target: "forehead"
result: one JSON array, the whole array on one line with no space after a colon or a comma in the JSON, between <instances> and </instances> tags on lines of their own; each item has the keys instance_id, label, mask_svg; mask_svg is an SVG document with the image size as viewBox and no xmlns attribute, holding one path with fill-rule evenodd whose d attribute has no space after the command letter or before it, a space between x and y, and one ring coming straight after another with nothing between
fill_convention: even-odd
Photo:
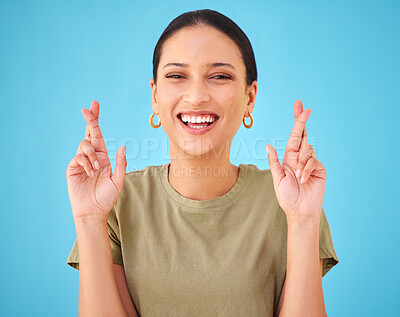
<instances>
[{"instance_id":1,"label":"forehead","mask_svg":"<svg viewBox=\"0 0 400 317\"><path fill-rule=\"evenodd\" d=\"M245 68L240 51L236 43L229 37L220 31L212 27L206 26L198 26L194 27L186 27L178 31L167 40L163 46L160 62L162 68L166 63L177 62L200 66L218 62L230 63L238 70L244 70Z\"/></svg>"}]
</instances>

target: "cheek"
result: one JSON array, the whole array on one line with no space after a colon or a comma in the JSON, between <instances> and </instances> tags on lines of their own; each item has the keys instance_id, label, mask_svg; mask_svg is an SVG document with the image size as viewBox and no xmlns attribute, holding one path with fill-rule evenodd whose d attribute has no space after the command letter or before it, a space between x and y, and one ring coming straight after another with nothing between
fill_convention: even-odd
<instances>
[{"instance_id":1,"label":"cheek","mask_svg":"<svg viewBox=\"0 0 400 317\"><path fill-rule=\"evenodd\" d=\"M241 124L245 108L245 102L243 94L239 93L239 88L233 90L227 91L222 95L219 103L223 108L224 112L226 131L227 135L231 136L232 131L237 131Z\"/></svg>"},{"instance_id":2,"label":"cheek","mask_svg":"<svg viewBox=\"0 0 400 317\"><path fill-rule=\"evenodd\" d=\"M175 104L179 101L180 95L179 90L175 87L172 85L167 85L163 84L158 87L157 96L158 94L158 102L160 107L159 111L162 112L166 112L171 111Z\"/></svg>"},{"instance_id":3,"label":"cheek","mask_svg":"<svg viewBox=\"0 0 400 317\"><path fill-rule=\"evenodd\" d=\"M225 112L230 115L235 116L238 112L240 113L239 109L241 109L243 105L243 100L242 96L239 95L237 91L230 89L220 94L219 100L219 104L223 107ZM234 109L236 111L231 111Z\"/></svg>"},{"instance_id":4,"label":"cheek","mask_svg":"<svg viewBox=\"0 0 400 317\"><path fill-rule=\"evenodd\" d=\"M227 95L226 98L226 103L231 105L235 103L237 99L237 97L234 93L230 91Z\"/></svg>"}]
</instances>

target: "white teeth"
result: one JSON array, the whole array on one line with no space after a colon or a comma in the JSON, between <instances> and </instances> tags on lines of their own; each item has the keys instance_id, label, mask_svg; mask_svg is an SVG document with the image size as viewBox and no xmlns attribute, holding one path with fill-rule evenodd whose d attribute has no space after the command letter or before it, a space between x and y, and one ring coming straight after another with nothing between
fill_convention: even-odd
<instances>
[{"instance_id":1,"label":"white teeth","mask_svg":"<svg viewBox=\"0 0 400 317\"><path fill-rule=\"evenodd\" d=\"M206 123L211 123L215 121L215 117L209 115L207 116L197 116L181 115L181 120L186 123L188 122L193 123L203 123L208 122Z\"/></svg>"},{"instance_id":2,"label":"white teeth","mask_svg":"<svg viewBox=\"0 0 400 317\"><path fill-rule=\"evenodd\" d=\"M188 125L189 127L197 129L201 129L207 127L207 125L201 126L194 126Z\"/></svg>"}]
</instances>

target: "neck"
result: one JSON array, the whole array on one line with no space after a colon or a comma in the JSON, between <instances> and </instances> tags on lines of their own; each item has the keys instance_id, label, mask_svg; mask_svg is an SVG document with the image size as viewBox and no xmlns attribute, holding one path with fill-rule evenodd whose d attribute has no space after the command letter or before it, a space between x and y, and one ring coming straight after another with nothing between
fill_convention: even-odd
<instances>
[{"instance_id":1,"label":"neck","mask_svg":"<svg viewBox=\"0 0 400 317\"><path fill-rule=\"evenodd\" d=\"M217 157L208 155L205 157L195 156L179 158L181 155L173 155L171 150L171 161L168 178L171 185L178 193L187 198L195 200L207 200L219 197L228 192L235 185L239 171L239 167L230 163L229 158L229 148L227 152Z\"/></svg>"}]
</instances>

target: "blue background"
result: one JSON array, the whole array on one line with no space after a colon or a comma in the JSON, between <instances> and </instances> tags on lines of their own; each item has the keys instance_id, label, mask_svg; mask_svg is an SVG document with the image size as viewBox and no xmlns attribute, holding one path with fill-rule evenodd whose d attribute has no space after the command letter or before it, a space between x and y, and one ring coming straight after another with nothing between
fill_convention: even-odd
<instances>
[{"instance_id":1,"label":"blue background","mask_svg":"<svg viewBox=\"0 0 400 317\"><path fill-rule=\"evenodd\" d=\"M263 144L270 143L276 148L281 159L293 122L293 103L301 98L305 107L313 110L307 125L309 141L314 147L318 158L326 167L328 176L324 206L340 263L322 279L328 316L394 316L398 312L395 303L400 295L400 283L396 268L399 261L399 163L400 71L400 1L169 1L2 1L0 7L0 89L2 152L2 240L0 316L78 316L78 272L67 265L66 260L76 236L68 197L65 175L66 169L84 135L85 122L79 110L95 99L100 102L100 123L114 167L117 147L127 145L128 171L168 162L168 146L165 132L151 128L147 120L152 112L149 80L152 76L152 55L157 39L170 21L183 12L203 8L215 9L233 19L246 33L253 44L259 75L259 88L254 111L254 127L248 130L241 127L232 146L232 163L254 163L261 169L269 168Z\"/></svg>"}]
</instances>

